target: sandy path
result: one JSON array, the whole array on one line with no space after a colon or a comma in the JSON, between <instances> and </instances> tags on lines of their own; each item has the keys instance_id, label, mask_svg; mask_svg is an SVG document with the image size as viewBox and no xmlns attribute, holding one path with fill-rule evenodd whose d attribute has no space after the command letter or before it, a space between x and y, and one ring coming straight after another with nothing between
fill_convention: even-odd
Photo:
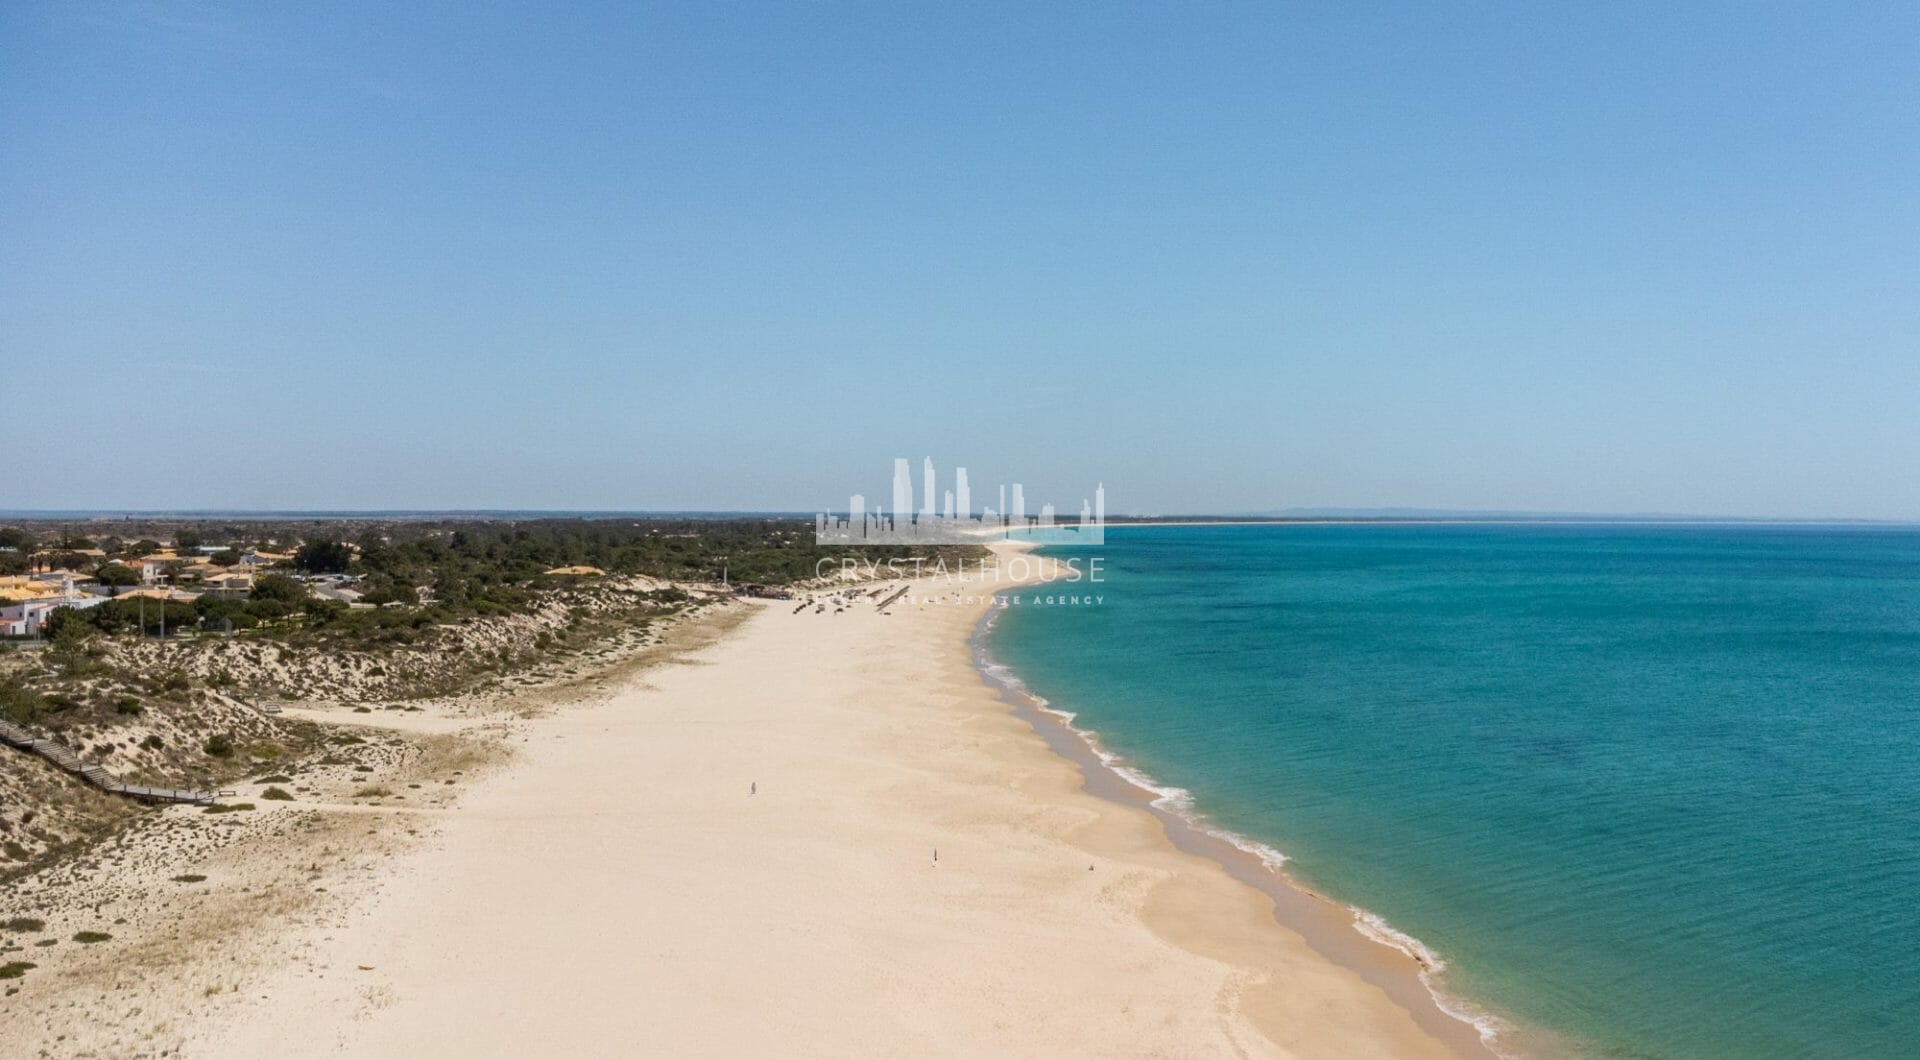
<instances>
[{"instance_id":1,"label":"sandy path","mask_svg":"<svg viewBox=\"0 0 1920 1060\"><path fill-rule=\"evenodd\" d=\"M303 941L299 960L245 990L246 999L187 1035L185 1057L640 1055L1167 1055L1448 1056L1374 986L1320 957L1272 918L1269 900L1204 860L1177 852L1148 814L1083 794L1077 769L1048 750L972 671L965 644L979 606L903 602L883 616L869 602L841 614L790 613L791 604L760 605L737 632L680 663L641 674L604 700L525 722L514 766L472 789L427 842L397 857L347 921Z\"/></svg>"}]
</instances>

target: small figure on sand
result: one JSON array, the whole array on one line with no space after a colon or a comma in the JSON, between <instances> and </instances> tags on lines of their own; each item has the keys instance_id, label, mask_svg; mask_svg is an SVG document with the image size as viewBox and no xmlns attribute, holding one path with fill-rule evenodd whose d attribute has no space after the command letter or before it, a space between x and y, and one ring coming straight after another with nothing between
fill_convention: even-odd
<instances>
[{"instance_id":1,"label":"small figure on sand","mask_svg":"<svg viewBox=\"0 0 1920 1060\"><path fill-rule=\"evenodd\" d=\"M750 796L757 795L757 781L750 782Z\"/></svg>"}]
</instances>

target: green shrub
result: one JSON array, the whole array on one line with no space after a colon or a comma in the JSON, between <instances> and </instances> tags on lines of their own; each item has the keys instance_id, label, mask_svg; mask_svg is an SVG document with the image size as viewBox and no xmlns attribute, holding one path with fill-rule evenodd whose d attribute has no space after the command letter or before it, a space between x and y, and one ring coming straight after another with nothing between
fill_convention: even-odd
<instances>
[{"instance_id":1,"label":"green shrub","mask_svg":"<svg viewBox=\"0 0 1920 1060\"><path fill-rule=\"evenodd\" d=\"M230 737L224 734L216 734L208 739L204 746L204 752L211 756L224 759L232 757L234 750L234 745Z\"/></svg>"},{"instance_id":2,"label":"green shrub","mask_svg":"<svg viewBox=\"0 0 1920 1060\"><path fill-rule=\"evenodd\" d=\"M43 697L16 677L0 680L0 717L19 725L34 725L47 711L47 705Z\"/></svg>"},{"instance_id":3,"label":"green shrub","mask_svg":"<svg viewBox=\"0 0 1920 1060\"><path fill-rule=\"evenodd\" d=\"M276 617L290 613L295 605L302 603L309 598L309 592L305 584L293 578L278 574L266 574L257 578L251 591L249 609L260 615L261 611L256 605L271 603L281 605L273 610L277 612Z\"/></svg>"}]
</instances>

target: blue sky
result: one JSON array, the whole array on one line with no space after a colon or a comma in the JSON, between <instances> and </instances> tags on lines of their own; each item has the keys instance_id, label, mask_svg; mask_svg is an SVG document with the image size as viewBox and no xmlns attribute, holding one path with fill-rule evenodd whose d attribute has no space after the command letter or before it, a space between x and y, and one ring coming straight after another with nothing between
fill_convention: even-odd
<instances>
[{"instance_id":1,"label":"blue sky","mask_svg":"<svg viewBox=\"0 0 1920 1060\"><path fill-rule=\"evenodd\" d=\"M1308 505L1920 518L1920 9L1910 5L1148 5L24 4L0 5L0 353L10 455L0 473L0 508L811 508L884 493L893 456L923 457L1072 506L1100 480L1115 512L1243 511Z\"/></svg>"}]
</instances>

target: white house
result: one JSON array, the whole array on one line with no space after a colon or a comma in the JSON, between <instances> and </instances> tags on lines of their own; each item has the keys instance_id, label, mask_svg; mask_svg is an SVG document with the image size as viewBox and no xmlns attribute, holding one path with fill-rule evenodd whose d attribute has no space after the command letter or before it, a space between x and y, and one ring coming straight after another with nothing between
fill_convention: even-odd
<instances>
[{"instance_id":1,"label":"white house","mask_svg":"<svg viewBox=\"0 0 1920 1060\"><path fill-rule=\"evenodd\" d=\"M107 603L106 597L74 596L70 597L49 597L31 600L0 608L0 637L28 637L37 635L45 624L48 616L57 608L65 607L84 609Z\"/></svg>"}]
</instances>

